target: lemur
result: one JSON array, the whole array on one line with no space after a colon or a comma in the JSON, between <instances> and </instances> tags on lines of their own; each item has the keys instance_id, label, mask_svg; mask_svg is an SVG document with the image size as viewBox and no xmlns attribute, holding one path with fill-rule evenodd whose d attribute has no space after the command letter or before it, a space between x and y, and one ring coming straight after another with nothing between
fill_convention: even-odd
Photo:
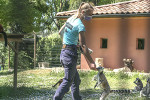
<instances>
[{"instance_id":1,"label":"lemur","mask_svg":"<svg viewBox=\"0 0 150 100\"><path fill-rule=\"evenodd\" d=\"M139 78L135 78L137 79L133 82L138 86L135 86L134 90L137 91L141 91L143 87L143 84L142 82Z\"/></svg>"},{"instance_id":2,"label":"lemur","mask_svg":"<svg viewBox=\"0 0 150 100\"><path fill-rule=\"evenodd\" d=\"M134 93L142 90L143 86L143 85L142 81L138 78L136 78L136 79L133 83L137 84L136 85L134 89L129 89L115 90L110 90L110 93L113 93L111 92L116 93Z\"/></svg>"},{"instance_id":3,"label":"lemur","mask_svg":"<svg viewBox=\"0 0 150 100\"><path fill-rule=\"evenodd\" d=\"M60 85L62 83L63 79L60 79L59 81L55 83L52 87L55 87L58 83Z\"/></svg>"},{"instance_id":4,"label":"lemur","mask_svg":"<svg viewBox=\"0 0 150 100\"><path fill-rule=\"evenodd\" d=\"M97 67L98 73L94 78L94 80L96 80L97 81L95 87L94 85L94 89L96 86L100 86L101 85L104 91L101 96L99 100L105 100L105 98L109 95L110 91L110 87L108 82L103 72L104 67Z\"/></svg>"},{"instance_id":5,"label":"lemur","mask_svg":"<svg viewBox=\"0 0 150 100\"><path fill-rule=\"evenodd\" d=\"M3 29L2 25L0 23L0 33L2 33L5 41L5 46L7 46L7 36Z\"/></svg>"},{"instance_id":6,"label":"lemur","mask_svg":"<svg viewBox=\"0 0 150 100\"><path fill-rule=\"evenodd\" d=\"M104 67L98 67L97 70L98 68L98 73L94 78L95 81L97 81L94 87L94 89L98 86L100 86L101 85L104 90L104 91L101 96L100 99L100 100L104 100L108 95L110 93L131 93L131 90L124 89L120 90L110 90L110 87L108 82L104 74L103 75L103 71Z\"/></svg>"},{"instance_id":7,"label":"lemur","mask_svg":"<svg viewBox=\"0 0 150 100\"><path fill-rule=\"evenodd\" d=\"M145 96L150 96L150 76L147 80L147 83L145 87L143 87L143 88L140 92L140 97Z\"/></svg>"},{"instance_id":8,"label":"lemur","mask_svg":"<svg viewBox=\"0 0 150 100\"><path fill-rule=\"evenodd\" d=\"M104 74L103 73L103 69L105 68L101 67L99 67L97 68L99 72L98 73L94 78L95 81L97 81L94 87L95 88L100 85L102 85L102 87L104 90L104 91L101 96L100 99L100 100L104 100L107 96L109 93L132 93L136 91L140 91L143 87L143 85L142 81L138 78L135 78L137 79L133 82L137 85L134 90L123 89L121 90L110 90L110 87L106 78Z\"/></svg>"},{"instance_id":9,"label":"lemur","mask_svg":"<svg viewBox=\"0 0 150 100\"><path fill-rule=\"evenodd\" d=\"M129 68L131 71L132 72L134 70L133 65L134 61L130 59L124 59L126 58L123 59L124 65L124 66Z\"/></svg>"}]
</instances>

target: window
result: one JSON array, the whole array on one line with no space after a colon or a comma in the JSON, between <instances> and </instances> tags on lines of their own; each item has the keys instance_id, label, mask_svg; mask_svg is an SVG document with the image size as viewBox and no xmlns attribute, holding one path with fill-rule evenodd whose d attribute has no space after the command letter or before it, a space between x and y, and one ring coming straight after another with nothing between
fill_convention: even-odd
<instances>
[{"instance_id":1,"label":"window","mask_svg":"<svg viewBox=\"0 0 150 100\"><path fill-rule=\"evenodd\" d=\"M145 40L140 38L138 38L137 41L137 49L143 50L144 48L144 44Z\"/></svg>"},{"instance_id":2,"label":"window","mask_svg":"<svg viewBox=\"0 0 150 100\"><path fill-rule=\"evenodd\" d=\"M108 39L104 38L101 38L101 43L100 47L103 48L107 48L107 45Z\"/></svg>"}]
</instances>

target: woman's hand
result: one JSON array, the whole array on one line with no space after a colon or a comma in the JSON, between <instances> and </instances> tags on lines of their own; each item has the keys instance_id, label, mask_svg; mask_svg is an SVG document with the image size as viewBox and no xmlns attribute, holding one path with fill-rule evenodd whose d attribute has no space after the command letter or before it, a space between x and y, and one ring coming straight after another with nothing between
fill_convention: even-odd
<instances>
[{"instance_id":1,"label":"woman's hand","mask_svg":"<svg viewBox=\"0 0 150 100\"><path fill-rule=\"evenodd\" d=\"M92 70L99 71L96 69L96 65L92 63L90 65L90 69Z\"/></svg>"}]
</instances>

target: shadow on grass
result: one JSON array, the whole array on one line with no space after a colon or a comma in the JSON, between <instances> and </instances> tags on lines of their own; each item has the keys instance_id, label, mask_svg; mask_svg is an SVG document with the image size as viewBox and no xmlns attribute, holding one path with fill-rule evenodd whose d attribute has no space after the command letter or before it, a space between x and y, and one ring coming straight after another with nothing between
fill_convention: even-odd
<instances>
[{"instance_id":1,"label":"shadow on grass","mask_svg":"<svg viewBox=\"0 0 150 100\"><path fill-rule=\"evenodd\" d=\"M30 99L33 100L52 100L52 98L55 92L55 89L51 88L45 88L37 89L33 87L23 87L23 86L18 88L15 92L12 87L8 86L2 86L4 87L0 87L0 99L19 100L17 99L26 100ZM106 99L107 100L147 100L150 98L141 97L143 98L139 97L138 98L139 94L124 94L110 93ZM103 91L100 89L84 89L86 90L81 90L80 92L83 99L84 100L98 100L100 97ZM71 94L70 92L66 94L69 94L65 96L64 99L65 100L71 100Z\"/></svg>"},{"instance_id":2,"label":"shadow on grass","mask_svg":"<svg viewBox=\"0 0 150 100\"><path fill-rule=\"evenodd\" d=\"M0 75L9 75L13 74L13 71L2 71L1 73L0 71Z\"/></svg>"},{"instance_id":3,"label":"shadow on grass","mask_svg":"<svg viewBox=\"0 0 150 100\"><path fill-rule=\"evenodd\" d=\"M137 93L110 93L106 98L106 100L150 100L150 98L146 97L139 97L139 92ZM84 89L86 90L81 90L80 92L83 98L83 100L99 100L100 97L103 92L103 90L101 89Z\"/></svg>"},{"instance_id":4,"label":"shadow on grass","mask_svg":"<svg viewBox=\"0 0 150 100\"><path fill-rule=\"evenodd\" d=\"M99 98L102 92L102 90L98 89L84 89L86 90L81 90L80 93L83 99L84 100L99 100Z\"/></svg>"},{"instance_id":5,"label":"shadow on grass","mask_svg":"<svg viewBox=\"0 0 150 100\"><path fill-rule=\"evenodd\" d=\"M13 69L9 70L4 70L0 71L0 75L10 75L14 73ZM29 70L30 69L18 69L17 72L21 72ZM32 69L31 68L31 70L32 70Z\"/></svg>"},{"instance_id":6,"label":"shadow on grass","mask_svg":"<svg viewBox=\"0 0 150 100\"><path fill-rule=\"evenodd\" d=\"M5 98L9 99L7 98L12 99L16 100L14 99L24 98L34 98L44 96L48 96L48 98L52 97L54 95L55 91L51 88L45 88L37 89L33 87L25 87L23 86L16 89L18 90L14 90L13 87L9 86L4 86L0 87L0 99L7 99Z\"/></svg>"}]
</instances>

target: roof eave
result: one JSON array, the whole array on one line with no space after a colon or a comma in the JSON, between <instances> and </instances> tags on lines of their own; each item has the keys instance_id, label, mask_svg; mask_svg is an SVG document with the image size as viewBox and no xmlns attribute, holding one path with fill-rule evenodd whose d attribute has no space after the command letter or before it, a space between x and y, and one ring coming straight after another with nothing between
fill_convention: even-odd
<instances>
[{"instance_id":1,"label":"roof eave","mask_svg":"<svg viewBox=\"0 0 150 100\"><path fill-rule=\"evenodd\" d=\"M105 14L93 15L93 18L116 18L129 17L150 17L150 13L134 13L130 14ZM64 19L64 20L70 17L71 16L57 16L54 18L60 19Z\"/></svg>"},{"instance_id":2,"label":"roof eave","mask_svg":"<svg viewBox=\"0 0 150 100\"><path fill-rule=\"evenodd\" d=\"M93 15L93 18L111 18L114 17L112 18L118 17L116 18L127 17L150 17L150 13L133 13L131 14L105 14L97 15Z\"/></svg>"}]
</instances>

